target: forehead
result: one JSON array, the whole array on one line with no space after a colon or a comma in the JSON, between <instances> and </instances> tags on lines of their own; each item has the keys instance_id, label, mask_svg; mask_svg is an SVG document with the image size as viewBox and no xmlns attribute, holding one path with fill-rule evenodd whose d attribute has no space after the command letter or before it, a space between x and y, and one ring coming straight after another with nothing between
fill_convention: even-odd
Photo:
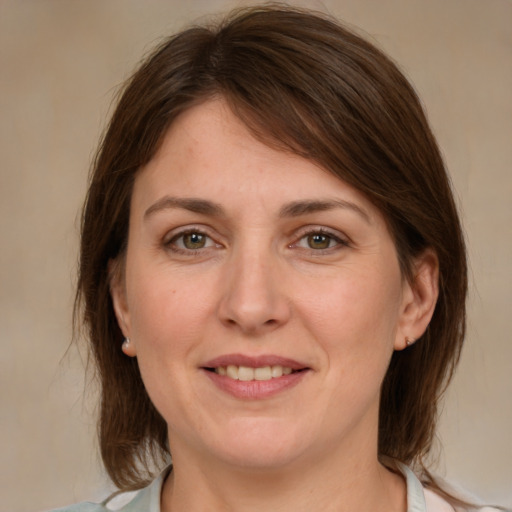
<instances>
[{"instance_id":1,"label":"forehead","mask_svg":"<svg viewBox=\"0 0 512 512\"><path fill-rule=\"evenodd\" d=\"M222 99L216 99L190 108L180 115L169 128L156 155L137 175L134 191L134 202L147 204L155 201L164 195L188 197L207 197L242 208L259 200L270 206L274 204L278 208L281 204L304 199L340 199L358 202L373 216L381 215L364 195L314 162L290 152L273 148L256 139L249 130Z\"/></svg>"},{"instance_id":2,"label":"forehead","mask_svg":"<svg viewBox=\"0 0 512 512\"><path fill-rule=\"evenodd\" d=\"M292 167L296 172L318 170L322 169L312 162L288 151L274 149L255 138L246 126L232 111L229 105L222 99L216 99L199 104L183 112L170 126L156 155L145 169L154 169L159 165L172 164L172 168L190 177L194 174L204 177L213 173L220 177L222 170L237 167L239 176L245 170L262 174L267 170L272 170L274 179L278 180Z\"/></svg>"}]
</instances>

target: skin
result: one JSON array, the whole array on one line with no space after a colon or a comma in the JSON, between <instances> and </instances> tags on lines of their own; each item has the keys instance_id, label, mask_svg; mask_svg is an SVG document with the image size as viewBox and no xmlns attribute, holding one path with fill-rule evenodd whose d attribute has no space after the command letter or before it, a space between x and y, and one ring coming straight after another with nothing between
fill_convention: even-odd
<instances>
[{"instance_id":1,"label":"skin","mask_svg":"<svg viewBox=\"0 0 512 512\"><path fill-rule=\"evenodd\" d=\"M429 323L437 296L437 259L429 250L416 262L416 277L411 284L401 277L395 246L382 215L364 195L310 161L269 147L256 140L220 98L189 109L173 123L156 155L136 177L131 206L129 236L123 275L114 278L111 287L116 314L123 333L131 339L124 353L137 358L148 394L168 424L174 468L163 488L162 511L201 510L345 510L406 511L403 479L380 464L377 457L377 433L380 387L393 351L405 348L405 338L418 339ZM211 359L232 353L254 356L275 355L296 360L308 368L297 385L264 399L237 399L214 384L202 367ZM185 197L214 202L223 212L193 212L178 202ZM290 216L290 202L338 201L336 206L318 211L312 208Z\"/></svg>"}]
</instances>

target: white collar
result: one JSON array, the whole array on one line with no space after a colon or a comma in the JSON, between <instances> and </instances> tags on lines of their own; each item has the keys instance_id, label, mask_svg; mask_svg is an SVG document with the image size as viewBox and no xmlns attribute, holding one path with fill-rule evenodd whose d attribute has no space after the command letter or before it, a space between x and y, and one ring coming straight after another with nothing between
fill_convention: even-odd
<instances>
[{"instance_id":1,"label":"white collar","mask_svg":"<svg viewBox=\"0 0 512 512\"><path fill-rule=\"evenodd\" d=\"M102 504L106 511L131 512L161 512L160 503L162 489L165 479L171 470L171 467L167 467L150 485L136 492L123 493L112 498L105 500ZM406 480L407 496L407 512L428 512L425 497L423 486L411 469L405 465L399 462L394 462L394 466L400 471Z\"/></svg>"}]
</instances>

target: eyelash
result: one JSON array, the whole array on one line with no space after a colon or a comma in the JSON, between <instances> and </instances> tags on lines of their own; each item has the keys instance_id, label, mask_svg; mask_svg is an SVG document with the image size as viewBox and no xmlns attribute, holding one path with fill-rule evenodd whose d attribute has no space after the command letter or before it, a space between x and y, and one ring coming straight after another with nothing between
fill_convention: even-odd
<instances>
[{"instance_id":1,"label":"eyelash","mask_svg":"<svg viewBox=\"0 0 512 512\"><path fill-rule=\"evenodd\" d=\"M310 247L300 247L300 249L306 250L312 255L321 255L333 252L343 247L348 247L350 244L348 240L343 238L329 230L320 227L310 229L300 234L300 237L288 247L298 247L300 242L305 239L312 236L319 235L327 238L331 241L335 242L335 245L322 249L314 249Z\"/></svg>"},{"instance_id":2,"label":"eyelash","mask_svg":"<svg viewBox=\"0 0 512 512\"><path fill-rule=\"evenodd\" d=\"M215 245L218 247L221 245L215 243L212 237L207 234L204 230L196 228L191 228L180 232L171 237L168 241L164 241L165 247L172 251L172 252L189 256L197 254ZM190 249L179 247L176 244L178 240L182 239L188 235L197 235L207 238L206 243L209 244L208 246L195 249Z\"/></svg>"},{"instance_id":3,"label":"eyelash","mask_svg":"<svg viewBox=\"0 0 512 512\"><path fill-rule=\"evenodd\" d=\"M321 255L333 252L343 247L347 247L350 245L348 241L328 230L324 228L313 228L301 233L298 239L294 242L288 245L289 248L296 248L307 251L312 255ZM190 228L173 235L169 240L164 242L165 247L175 253L182 254L188 256L194 256L214 246L221 247L221 245L216 243L211 236L207 234L204 230L197 228ZM182 239L188 235L197 235L206 238L206 246L195 249L182 248L176 245L178 240ZM309 247L299 247L301 241L315 235L319 235L328 239L329 243L334 242L335 246L329 246L322 249L316 249Z\"/></svg>"}]
</instances>

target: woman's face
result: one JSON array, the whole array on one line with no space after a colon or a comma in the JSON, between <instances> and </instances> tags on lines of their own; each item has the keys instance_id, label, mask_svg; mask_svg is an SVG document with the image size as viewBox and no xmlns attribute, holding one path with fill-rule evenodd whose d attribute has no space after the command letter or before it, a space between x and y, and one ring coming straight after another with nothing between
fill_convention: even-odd
<instances>
[{"instance_id":1,"label":"woman's face","mask_svg":"<svg viewBox=\"0 0 512 512\"><path fill-rule=\"evenodd\" d=\"M111 286L117 315L123 333L132 339L128 355L136 355L148 394L168 425L172 457L204 458L247 467L277 467L341 453L358 455L376 450L379 392L393 349L403 348L410 324L412 289L402 280L395 248L382 215L363 195L310 161L271 148L256 140L220 99L190 109L174 122L155 158L137 175L132 196L129 235L124 276Z\"/></svg>"}]
</instances>

